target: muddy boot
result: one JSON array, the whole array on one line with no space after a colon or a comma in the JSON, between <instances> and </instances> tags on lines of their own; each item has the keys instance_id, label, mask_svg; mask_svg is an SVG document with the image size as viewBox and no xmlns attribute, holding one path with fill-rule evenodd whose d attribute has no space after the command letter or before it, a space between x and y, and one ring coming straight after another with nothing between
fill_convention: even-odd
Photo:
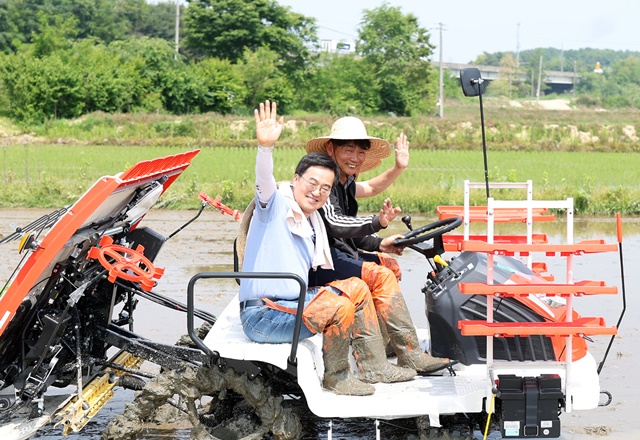
<instances>
[{"instance_id":1,"label":"muddy boot","mask_svg":"<svg viewBox=\"0 0 640 440\"><path fill-rule=\"evenodd\" d=\"M418 341L417 335L414 328L390 333L390 341L398 357L398 365L400 366L412 368L421 373L426 373L439 370L449 365L450 360L446 358L436 358L422 351Z\"/></svg>"},{"instance_id":2,"label":"muddy boot","mask_svg":"<svg viewBox=\"0 0 640 440\"><path fill-rule=\"evenodd\" d=\"M359 377L361 381L369 383L376 383L380 382L384 383L405 382L413 379L417 374L415 370L394 365L387 361L381 336L370 337L354 339L352 345L359 370Z\"/></svg>"},{"instance_id":3,"label":"muddy boot","mask_svg":"<svg viewBox=\"0 0 640 440\"><path fill-rule=\"evenodd\" d=\"M327 329L323 335L323 346L328 348L323 348L324 370L323 387L328 390L340 395L363 396L374 394L375 389L372 385L362 382L351 373L348 359L349 353L349 338L345 338L338 333L331 333L331 329Z\"/></svg>"},{"instance_id":4,"label":"muddy boot","mask_svg":"<svg viewBox=\"0 0 640 440\"><path fill-rule=\"evenodd\" d=\"M381 382L386 383L406 381L412 379L417 373L413 370L398 367L388 362L385 353L376 313L368 286L362 279L352 277L347 279L334 281L329 285L340 290L348 298L355 309L352 330L352 345L359 369L361 381L371 383Z\"/></svg>"},{"instance_id":5,"label":"muddy boot","mask_svg":"<svg viewBox=\"0 0 640 440\"><path fill-rule=\"evenodd\" d=\"M417 374L415 370L397 366L388 362L382 337L380 333L380 328L373 304L369 297L357 307L354 316L353 337L352 346L359 370L359 379L370 384L379 382L386 383L403 382L413 379Z\"/></svg>"},{"instance_id":6,"label":"muddy boot","mask_svg":"<svg viewBox=\"0 0 640 440\"><path fill-rule=\"evenodd\" d=\"M384 322L378 317L379 326L381 335L383 340L383 345L384 343L386 357L395 357L396 355L394 350L391 344L390 345L390 340L389 335L386 329Z\"/></svg>"},{"instance_id":7,"label":"muddy boot","mask_svg":"<svg viewBox=\"0 0 640 440\"><path fill-rule=\"evenodd\" d=\"M362 278L370 288L372 298L375 303L375 309L380 321L386 328L391 346L398 357L398 366L411 368L422 373L431 372L443 368L449 364L449 359L432 357L421 350L415 329L395 275L390 269L366 261L362 267Z\"/></svg>"}]
</instances>

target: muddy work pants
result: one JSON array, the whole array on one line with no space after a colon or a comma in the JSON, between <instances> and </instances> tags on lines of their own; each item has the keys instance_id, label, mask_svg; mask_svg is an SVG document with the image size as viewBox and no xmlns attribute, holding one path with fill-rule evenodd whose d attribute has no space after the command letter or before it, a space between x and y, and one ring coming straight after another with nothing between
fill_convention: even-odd
<instances>
[{"instance_id":1,"label":"muddy work pants","mask_svg":"<svg viewBox=\"0 0 640 440\"><path fill-rule=\"evenodd\" d=\"M359 279L338 280L325 287L314 287L307 290L305 300L305 306L299 339L306 339L317 333L323 333L325 328L331 323L345 335L347 340L351 339L351 328L353 324L355 311L363 302L370 300L370 293L365 283ZM253 341L264 343L288 343L292 342L295 321L298 304L298 300L275 300L263 299L265 305L260 305L248 307L241 311L240 316L245 334Z\"/></svg>"},{"instance_id":2,"label":"muddy work pants","mask_svg":"<svg viewBox=\"0 0 640 440\"><path fill-rule=\"evenodd\" d=\"M402 295L398 281L402 275L395 259L380 253L374 254L360 253L361 260L356 260L336 249L332 249L335 270L331 271L320 269L310 272L310 282L320 283L324 282L328 283L335 279L350 276L356 276L365 281L370 291L378 317L380 330L384 338L389 344L386 349L388 355L394 354L398 355L398 365L415 369L420 372L429 372L444 367L449 361L448 359L434 358L422 351L409 311Z\"/></svg>"}]
</instances>

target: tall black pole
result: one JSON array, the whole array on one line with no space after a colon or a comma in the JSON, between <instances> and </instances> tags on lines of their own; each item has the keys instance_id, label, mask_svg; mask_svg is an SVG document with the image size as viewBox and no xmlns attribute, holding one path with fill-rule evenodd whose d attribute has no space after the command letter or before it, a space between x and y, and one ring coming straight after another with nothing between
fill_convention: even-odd
<instances>
[{"instance_id":1,"label":"tall black pole","mask_svg":"<svg viewBox=\"0 0 640 440\"><path fill-rule=\"evenodd\" d=\"M483 148L484 168L487 200L490 196L489 185L488 170L487 151L485 133L485 128L483 107L482 94L482 85L480 81L478 83L479 96L480 108L481 120L482 140Z\"/></svg>"},{"instance_id":2,"label":"tall black pole","mask_svg":"<svg viewBox=\"0 0 640 440\"><path fill-rule=\"evenodd\" d=\"M622 221L619 211L616 215L617 231L617 235L619 247L619 252L620 268L622 292L623 308L616 325L616 328L619 328L626 310L626 292L625 283L624 264L622 238ZM597 374L600 374L613 343L615 336L613 335L610 340L602 360L599 365L597 370Z\"/></svg>"}]
</instances>

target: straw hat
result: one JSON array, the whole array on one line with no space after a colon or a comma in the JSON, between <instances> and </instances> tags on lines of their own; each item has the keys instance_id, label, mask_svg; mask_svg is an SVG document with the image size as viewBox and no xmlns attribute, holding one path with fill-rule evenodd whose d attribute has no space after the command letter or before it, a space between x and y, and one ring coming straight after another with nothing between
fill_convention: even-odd
<instances>
[{"instance_id":1,"label":"straw hat","mask_svg":"<svg viewBox=\"0 0 640 440\"><path fill-rule=\"evenodd\" d=\"M306 147L307 153L318 152L327 153L326 146L329 139L346 140L361 140L366 139L370 140L371 146L366 155L366 159L360 171L365 172L373 169L381 164L381 159L388 157L391 153L391 148L389 142L383 139L367 135L366 129L364 124L359 118L348 116L336 120L332 126L330 134L331 135L315 138L307 142Z\"/></svg>"},{"instance_id":2,"label":"straw hat","mask_svg":"<svg viewBox=\"0 0 640 440\"><path fill-rule=\"evenodd\" d=\"M255 207L255 198L251 200L251 201L245 210L241 219L238 234L236 241L235 248L236 254L238 258L239 268L241 269L243 264L245 248L246 247L248 231Z\"/></svg>"}]
</instances>

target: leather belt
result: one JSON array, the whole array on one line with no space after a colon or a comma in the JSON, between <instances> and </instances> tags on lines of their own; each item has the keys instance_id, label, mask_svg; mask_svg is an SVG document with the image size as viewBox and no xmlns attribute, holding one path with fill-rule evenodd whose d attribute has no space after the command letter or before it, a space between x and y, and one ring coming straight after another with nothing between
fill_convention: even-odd
<instances>
[{"instance_id":1,"label":"leather belt","mask_svg":"<svg viewBox=\"0 0 640 440\"><path fill-rule=\"evenodd\" d=\"M251 299L253 300L242 301L238 304L240 304L240 311L242 312L245 308L250 307L259 306L263 306L264 304L263 300L261 299Z\"/></svg>"}]
</instances>

